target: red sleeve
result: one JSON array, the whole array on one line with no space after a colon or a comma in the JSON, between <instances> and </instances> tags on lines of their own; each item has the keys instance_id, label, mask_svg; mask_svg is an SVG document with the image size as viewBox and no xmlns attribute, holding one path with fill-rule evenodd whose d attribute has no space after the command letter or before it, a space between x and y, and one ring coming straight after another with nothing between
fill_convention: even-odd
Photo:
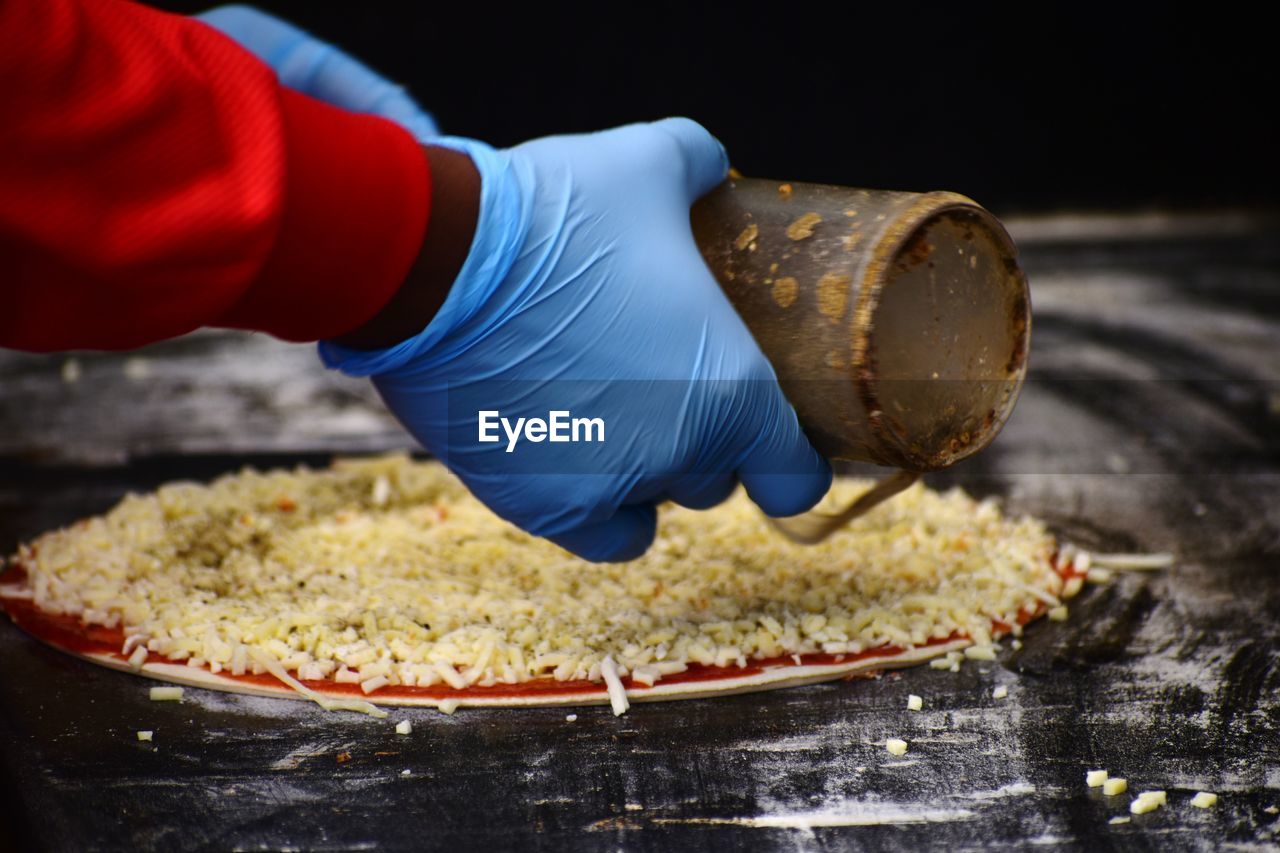
<instances>
[{"instance_id":1,"label":"red sleeve","mask_svg":"<svg viewBox=\"0 0 1280 853\"><path fill-rule=\"evenodd\" d=\"M271 70L228 38L196 21L115 0L0 0L0 346L42 351L75 348L123 349L182 334L206 325L260 330L292 341L334 337L360 326L386 304L406 276L420 248L429 213L430 179L424 152L406 131L383 119L339 110L280 86Z\"/></svg>"}]
</instances>

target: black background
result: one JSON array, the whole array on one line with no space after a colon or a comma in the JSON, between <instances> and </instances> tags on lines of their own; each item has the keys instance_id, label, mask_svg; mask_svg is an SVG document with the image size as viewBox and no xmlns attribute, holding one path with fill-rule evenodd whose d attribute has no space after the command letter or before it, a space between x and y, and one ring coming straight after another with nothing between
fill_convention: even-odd
<instances>
[{"instance_id":1,"label":"black background","mask_svg":"<svg viewBox=\"0 0 1280 853\"><path fill-rule=\"evenodd\" d=\"M264 2L259 5L341 46L410 90L448 132L506 145L549 133L587 130L674 114L693 116L722 138L739 170L757 176L909 190L948 189L968 194L1001 214L1066 209L1232 206L1275 207L1280 185L1275 160L1276 46L1257 14L1218 4L1197 4L1180 13L1165 5L1045 5L857 3L679 4L310 3ZM192 13L208 4L168 1L163 8Z\"/></svg>"}]
</instances>

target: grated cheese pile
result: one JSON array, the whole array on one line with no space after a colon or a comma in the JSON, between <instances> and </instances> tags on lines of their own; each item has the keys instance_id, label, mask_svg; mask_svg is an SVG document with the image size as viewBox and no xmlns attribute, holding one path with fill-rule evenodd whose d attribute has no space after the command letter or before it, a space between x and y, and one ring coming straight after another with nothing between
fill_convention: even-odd
<instances>
[{"instance_id":1,"label":"grated cheese pile","mask_svg":"<svg viewBox=\"0 0 1280 853\"><path fill-rule=\"evenodd\" d=\"M1050 565L1056 543L1038 520L1004 518L993 501L976 501L956 489L943 494L916 485L817 546L793 545L770 528L742 492L708 513L663 506L657 542L646 556L626 564L589 564L492 516L441 464L384 458L339 462L330 471L242 472L206 485L176 482L146 496L130 495L108 514L44 536L18 552L38 607L123 631L125 656L141 648L189 665L237 674L284 670L303 679L359 683L372 700L387 685L470 687L544 679L600 681L614 673L648 685L695 663L739 667L751 660L812 653L855 653L886 644L910 647L960 632L989 645L992 618L1009 623L1043 605L1056 605L1065 585ZM838 506L869 485L866 481L838 481L827 500Z\"/></svg>"}]
</instances>

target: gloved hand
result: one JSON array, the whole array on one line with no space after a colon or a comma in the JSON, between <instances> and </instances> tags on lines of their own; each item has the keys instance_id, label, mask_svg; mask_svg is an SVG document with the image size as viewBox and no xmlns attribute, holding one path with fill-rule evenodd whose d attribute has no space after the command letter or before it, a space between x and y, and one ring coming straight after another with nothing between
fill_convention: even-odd
<instances>
[{"instance_id":1,"label":"gloved hand","mask_svg":"<svg viewBox=\"0 0 1280 853\"><path fill-rule=\"evenodd\" d=\"M352 375L371 375L386 402L421 443L448 464L483 502L508 520L592 560L622 560L642 554L654 537L656 502L668 498L697 509L723 501L740 478L752 498L770 515L792 515L814 505L830 486L830 469L804 437L768 363L705 267L689 233L689 205L725 177L726 159L720 144L697 124L680 118L596 134L538 140L504 152L466 139L438 138L435 123L405 93L333 47L253 8L227 5L200 15L272 67L285 85L344 108L377 114L398 122L418 138L469 153L482 177L481 210L471 252L439 313L419 335L385 351L363 352L322 343L322 359ZM480 411L497 411L510 422L560 411L604 421L604 442L517 441L508 454L509 437L498 426L496 442L479 442Z\"/></svg>"},{"instance_id":2,"label":"gloved hand","mask_svg":"<svg viewBox=\"0 0 1280 853\"><path fill-rule=\"evenodd\" d=\"M688 119L669 119L587 135L544 138L502 151L472 140L444 137L432 142L470 154L482 178L480 211L471 251L440 311L421 333L393 347L369 353L321 343L325 363L354 375L370 375L385 401L420 442L454 470L478 498L501 516L590 560L624 560L640 555L654 539L657 502L666 499L700 509L724 500L740 479L752 499L771 515L791 515L812 507L830 486L831 469L806 439L765 358L707 269L690 234L689 205L724 179L728 166L723 148L705 129ZM601 419L604 440L555 441L546 431L519 429L518 418L549 420L555 411L565 412L564 437L574 438L570 418ZM481 441L483 412L491 424L492 442ZM582 429L577 438L599 438L595 430Z\"/></svg>"},{"instance_id":3,"label":"gloved hand","mask_svg":"<svg viewBox=\"0 0 1280 853\"><path fill-rule=\"evenodd\" d=\"M421 141L440 134L435 122L401 87L389 82L353 58L290 24L248 6L228 5L209 10L195 17L231 38L274 70L283 85L335 106L353 111L378 115L398 123Z\"/></svg>"}]
</instances>

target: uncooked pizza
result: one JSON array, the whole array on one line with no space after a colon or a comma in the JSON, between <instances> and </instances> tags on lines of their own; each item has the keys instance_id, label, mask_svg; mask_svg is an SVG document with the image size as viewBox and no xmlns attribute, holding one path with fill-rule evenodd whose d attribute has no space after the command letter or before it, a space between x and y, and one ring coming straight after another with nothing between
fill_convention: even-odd
<instances>
[{"instance_id":1,"label":"uncooked pizza","mask_svg":"<svg viewBox=\"0 0 1280 853\"><path fill-rule=\"evenodd\" d=\"M130 495L108 513L44 535L21 548L0 580L0 600L18 626L51 645L98 663L171 682L231 691L312 699L327 707L381 713L377 705L516 706L610 703L619 714L633 701L680 699L805 684L917 663L965 650L972 657L991 657L999 640L1079 591L1084 573L1037 519L1006 517L994 501L914 486L816 546L796 545L777 535L742 492L712 511L661 508L657 541L644 557L622 564L588 563L493 516L439 463L384 458L338 462L330 470L244 471L207 484L173 483L147 495ZM826 500L841 506L870 483L839 479Z\"/></svg>"}]
</instances>

